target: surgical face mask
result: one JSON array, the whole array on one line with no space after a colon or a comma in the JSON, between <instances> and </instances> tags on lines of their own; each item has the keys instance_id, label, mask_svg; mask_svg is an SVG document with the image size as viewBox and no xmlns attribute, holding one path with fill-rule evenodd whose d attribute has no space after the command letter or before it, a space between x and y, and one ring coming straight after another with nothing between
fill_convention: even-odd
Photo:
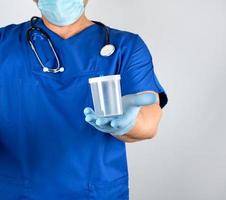
<instances>
[{"instance_id":1,"label":"surgical face mask","mask_svg":"<svg viewBox=\"0 0 226 200\"><path fill-rule=\"evenodd\" d=\"M42 14L46 17L48 21L55 25L60 26L65 26L70 25L77 21L81 16L83 13L85 8L84 1L82 0L39 0L38 2L38 6Z\"/></svg>"}]
</instances>

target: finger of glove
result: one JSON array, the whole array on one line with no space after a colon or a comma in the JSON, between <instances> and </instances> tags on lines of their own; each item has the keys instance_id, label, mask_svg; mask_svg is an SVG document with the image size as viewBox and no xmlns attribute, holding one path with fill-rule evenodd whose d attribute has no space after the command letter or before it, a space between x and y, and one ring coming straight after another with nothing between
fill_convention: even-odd
<instances>
[{"instance_id":1,"label":"finger of glove","mask_svg":"<svg viewBox=\"0 0 226 200\"><path fill-rule=\"evenodd\" d=\"M93 114L87 114L85 118L85 121L88 122L92 122L96 123L97 116Z\"/></svg>"},{"instance_id":2,"label":"finger of glove","mask_svg":"<svg viewBox=\"0 0 226 200\"><path fill-rule=\"evenodd\" d=\"M84 110L84 114L86 115L91 114L95 115L95 113L93 109L89 107L86 107Z\"/></svg>"},{"instance_id":3,"label":"finger of glove","mask_svg":"<svg viewBox=\"0 0 226 200\"><path fill-rule=\"evenodd\" d=\"M130 97L129 102L130 106L134 106L138 107L141 106L151 105L155 103L157 103L158 99L156 95L157 94L151 93L139 93L141 94L136 94Z\"/></svg>"},{"instance_id":4,"label":"finger of glove","mask_svg":"<svg viewBox=\"0 0 226 200\"><path fill-rule=\"evenodd\" d=\"M103 126L108 124L115 118L109 117L104 117L100 118L101 117L97 118L96 123L98 126Z\"/></svg>"},{"instance_id":5,"label":"finger of glove","mask_svg":"<svg viewBox=\"0 0 226 200\"><path fill-rule=\"evenodd\" d=\"M86 115L85 121L92 125L94 127L98 130L104 132L110 132L112 128L110 125L110 123L106 124L108 123L101 125L100 126L97 122L97 118L98 119L96 115L91 114L87 114L89 115ZM106 119L105 123L107 121Z\"/></svg>"},{"instance_id":6,"label":"finger of glove","mask_svg":"<svg viewBox=\"0 0 226 200\"><path fill-rule=\"evenodd\" d=\"M101 127L107 124L109 124L109 122L114 118L107 117L109 118L105 117L101 117L101 118L96 116L96 115L92 108L88 107L84 109L84 113L86 116L86 121L88 122L92 121L93 123L95 120L96 125Z\"/></svg>"}]
</instances>

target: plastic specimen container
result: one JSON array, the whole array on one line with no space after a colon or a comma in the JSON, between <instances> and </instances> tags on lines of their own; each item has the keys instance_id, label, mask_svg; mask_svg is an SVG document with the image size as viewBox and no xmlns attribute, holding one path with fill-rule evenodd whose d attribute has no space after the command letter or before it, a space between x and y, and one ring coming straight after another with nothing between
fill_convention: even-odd
<instances>
[{"instance_id":1,"label":"plastic specimen container","mask_svg":"<svg viewBox=\"0 0 226 200\"><path fill-rule=\"evenodd\" d=\"M108 76L103 76L91 78L89 80L89 84L90 84L93 102L95 112L98 117L108 117L121 115L123 114L122 103L121 91L121 87L120 83L121 77L120 75L112 75Z\"/></svg>"}]
</instances>

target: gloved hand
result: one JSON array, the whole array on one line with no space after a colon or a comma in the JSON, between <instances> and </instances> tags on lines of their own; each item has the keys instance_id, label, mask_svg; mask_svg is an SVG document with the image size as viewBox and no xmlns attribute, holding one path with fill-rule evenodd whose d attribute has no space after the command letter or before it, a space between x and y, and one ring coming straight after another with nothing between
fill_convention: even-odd
<instances>
[{"instance_id":1,"label":"gloved hand","mask_svg":"<svg viewBox=\"0 0 226 200\"><path fill-rule=\"evenodd\" d=\"M129 132L135 125L137 116L141 107L147 105L151 105L158 102L158 98L157 95L152 92L142 92L144 93L140 93L128 95L122 97L123 115L112 117L98 117L93 110L93 109L88 107L84 109L85 119L85 121L92 125L94 127L98 130L102 132L109 133L112 135L118 136L123 135Z\"/></svg>"}]
</instances>

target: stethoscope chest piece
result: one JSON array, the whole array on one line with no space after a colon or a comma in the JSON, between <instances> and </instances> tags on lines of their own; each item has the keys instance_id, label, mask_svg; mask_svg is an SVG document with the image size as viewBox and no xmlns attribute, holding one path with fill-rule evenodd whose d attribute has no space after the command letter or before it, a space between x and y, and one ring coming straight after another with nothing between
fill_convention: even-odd
<instances>
[{"instance_id":1,"label":"stethoscope chest piece","mask_svg":"<svg viewBox=\"0 0 226 200\"><path fill-rule=\"evenodd\" d=\"M105 45L102 49L101 48L100 55L104 57L108 57L112 55L115 51L115 46L111 44L109 44Z\"/></svg>"}]
</instances>

